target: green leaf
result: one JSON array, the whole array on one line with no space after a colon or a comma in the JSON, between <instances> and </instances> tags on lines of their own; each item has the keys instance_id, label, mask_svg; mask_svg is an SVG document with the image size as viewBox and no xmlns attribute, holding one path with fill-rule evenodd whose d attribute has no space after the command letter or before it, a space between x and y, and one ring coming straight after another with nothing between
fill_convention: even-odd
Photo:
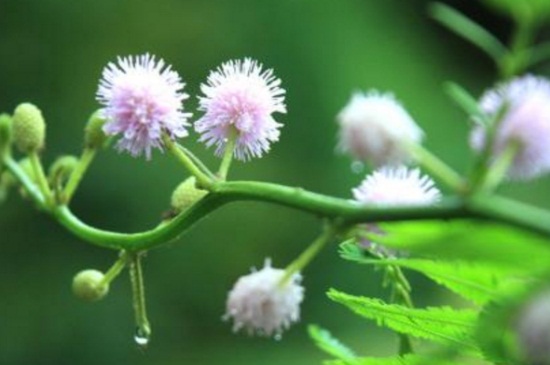
<instances>
[{"instance_id":1,"label":"green leaf","mask_svg":"<svg viewBox=\"0 0 550 365\"><path fill-rule=\"evenodd\" d=\"M488 55L498 64L503 57L508 52L506 47L493 35L481 26L454 9L441 3L433 3L429 8L429 12L433 18L458 35L474 44Z\"/></svg>"},{"instance_id":2,"label":"green leaf","mask_svg":"<svg viewBox=\"0 0 550 365\"><path fill-rule=\"evenodd\" d=\"M325 362L326 365L351 365L349 364L358 365L412 365L421 364L418 362L419 358L414 355L407 355L403 357L399 356L393 357L376 358L374 357L358 358L351 362L347 362L343 360L338 360Z\"/></svg>"},{"instance_id":3,"label":"green leaf","mask_svg":"<svg viewBox=\"0 0 550 365\"><path fill-rule=\"evenodd\" d=\"M495 267L490 267L483 265L460 261L441 261L425 259L387 259L383 260L368 258L357 252L349 244L341 246L341 257L363 264L382 265L387 266L392 265L420 272L437 283L445 287L459 295L477 304L482 305L493 299L497 295L507 287L512 287L517 281L510 271Z\"/></svg>"},{"instance_id":4,"label":"green leaf","mask_svg":"<svg viewBox=\"0 0 550 365\"><path fill-rule=\"evenodd\" d=\"M472 310L455 310L448 307L438 307L422 309L415 309L395 304L389 304L377 299L349 295L332 289L327 293L330 299L344 305L360 316L373 320L380 326L384 326L397 332L415 337L452 345L473 353L477 353L477 347L472 338L472 334L477 318L477 313Z\"/></svg>"},{"instance_id":5,"label":"green leaf","mask_svg":"<svg viewBox=\"0 0 550 365\"><path fill-rule=\"evenodd\" d=\"M464 362L464 359L456 360L452 360L444 357L437 354L428 356L416 354L410 354L405 356L383 357L378 358L374 357L368 357L358 358L353 362L347 362L340 360L328 361L323 364L327 365L400 365L464 365L470 362Z\"/></svg>"},{"instance_id":6,"label":"green leaf","mask_svg":"<svg viewBox=\"0 0 550 365\"><path fill-rule=\"evenodd\" d=\"M546 267L550 261L550 242L539 235L508 226L484 221L458 220L446 221L403 222L381 224L380 228L387 234L370 237L376 242L392 248L440 260L463 261L482 264L509 270L513 272L537 272Z\"/></svg>"},{"instance_id":7,"label":"green leaf","mask_svg":"<svg viewBox=\"0 0 550 365\"><path fill-rule=\"evenodd\" d=\"M322 350L331 355L341 360L347 364L354 361L356 357L353 351L343 344L337 339L332 336L329 331L323 329L316 325L308 325L308 331L310 336L314 341L317 346Z\"/></svg>"}]
</instances>

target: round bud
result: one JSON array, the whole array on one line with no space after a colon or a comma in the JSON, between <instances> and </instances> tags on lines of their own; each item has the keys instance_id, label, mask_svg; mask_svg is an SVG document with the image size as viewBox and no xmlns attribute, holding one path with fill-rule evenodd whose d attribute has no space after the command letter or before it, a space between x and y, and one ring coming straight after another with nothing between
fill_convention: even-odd
<instances>
[{"instance_id":1,"label":"round bud","mask_svg":"<svg viewBox=\"0 0 550 365\"><path fill-rule=\"evenodd\" d=\"M189 177L184 181L176 188L172 194L171 199L171 205L174 210L178 213L184 211L190 207L205 196L209 192L207 191L196 188L196 181L195 177Z\"/></svg>"},{"instance_id":2,"label":"round bud","mask_svg":"<svg viewBox=\"0 0 550 365\"><path fill-rule=\"evenodd\" d=\"M41 112L36 106L30 103L22 103L16 107L13 117L13 134L14 140L17 146L22 152L27 153L39 150L44 147L45 137L45 122Z\"/></svg>"},{"instance_id":3,"label":"round bud","mask_svg":"<svg viewBox=\"0 0 550 365\"><path fill-rule=\"evenodd\" d=\"M49 177L50 181L67 180L73 171L76 167L79 161L75 156L69 155L65 155L57 158L51 166L49 170Z\"/></svg>"},{"instance_id":4,"label":"round bud","mask_svg":"<svg viewBox=\"0 0 550 365\"><path fill-rule=\"evenodd\" d=\"M73 279L72 290L75 296L82 300L91 302L99 300L106 296L109 290L109 285L104 283L103 284L104 275L101 271L91 269L80 271Z\"/></svg>"},{"instance_id":5,"label":"round bud","mask_svg":"<svg viewBox=\"0 0 550 365\"><path fill-rule=\"evenodd\" d=\"M4 148L3 147L8 145L11 143L12 135L12 118L7 114L0 114L0 148Z\"/></svg>"},{"instance_id":6,"label":"round bud","mask_svg":"<svg viewBox=\"0 0 550 365\"><path fill-rule=\"evenodd\" d=\"M105 134L103 130L103 125L105 124L106 120L101 114L100 110L98 110L91 115L85 128L85 144L87 148L97 149L103 146L108 137Z\"/></svg>"}]
</instances>

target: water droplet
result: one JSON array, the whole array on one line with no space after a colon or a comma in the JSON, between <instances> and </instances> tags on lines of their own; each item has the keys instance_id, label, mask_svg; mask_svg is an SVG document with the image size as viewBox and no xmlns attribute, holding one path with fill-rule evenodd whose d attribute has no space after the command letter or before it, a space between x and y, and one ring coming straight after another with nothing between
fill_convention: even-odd
<instances>
[{"instance_id":1,"label":"water droplet","mask_svg":"<svg viewBox=\"0 0 550 365\"><path fill-rule=\"evenodd\" d=\"M351 169L353 173L358 174L362 173L365 167L364 163L356 160L357 161L353 161L351 165Z\"/></svg>"},{"instance_id":2,"label":"water droplet","mask_svg":"<svg viewBox=\"0 0 550 365\"><path fill-rule=\"evenodd\" d=\"M150 339L150 335L138 327L136 330L134 337L134 340L137 345L142 348L146 348L148 344Z\"/></svg>"},{"instance_id":3,"label":"water droplet","mask_svg":"<svg viewBox=\"0 0 550 365\"><path fill-rule=\"evenodd\" d=\"M281 341L282 339L282 334L280 333L276 333L273 338L274 338L275 341Z\"/></svg>"}]
</instances>

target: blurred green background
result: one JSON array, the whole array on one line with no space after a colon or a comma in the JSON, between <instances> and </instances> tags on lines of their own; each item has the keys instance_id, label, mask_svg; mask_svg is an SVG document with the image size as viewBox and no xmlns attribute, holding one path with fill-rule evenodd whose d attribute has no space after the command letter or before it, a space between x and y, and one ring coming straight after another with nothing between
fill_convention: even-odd
<instances>
[{"instance_id":1,"label":"blurred green background","mask_svg":"<svg viewBox=\"0 0 550 365\"><path fill-rule=\"evenodd\" d=\"M288 114L277 118L285 124L281 140L267 157L246 164L236 163L230 177L277 182L347 198L366 173L352 173L349 158L336 154L336 115L354 90L374 88L394 92L428 134L426 145L460 171L466 171L470 158L466 141L468 127L464 116L442 92L442 82L454 79L477 94L494 81L493 66L479 52L432 22L426 14L427 1L377 0L251 0L215 1L195 0L119 1L0 0L0 111L11 112L19 102L30 101L41 107L48 123L47 148L42 156L48 165L60 154L79 154L82 144L82 130L88 115L98 107L95 94L102 67L119 56L150 52L163 58L183 76L188 94L196 95L209 70L229 59L250 56L273 68L287 91ZM389 333L356 318L324 296L331 286L356 294L387 296L380 286L380 275L367 267L357 267L338 259L335 244L324 251L304 273L307 293L301 323L293 327L281 341L232 334L230 324L222 322L226 294L236 279L271 256L276 266L286 266L317 234L320 226L317 218L272 205L253 203L233 204L216 213L174 243L149 253L145 268L149 314L154 336L147 352L139 351L133 341L133 318L127 274L121 275L104 301L93 304L81 303L70 294L72 276L83 268L107 269L117 257L116 253L80 242L13 192L0 208L0 364L259 364L319 364L325 356L313 346L306 333L307 323L320 323L362 354L383 355L395 352L395 338ZM148 162L107 150L98 155L75 198L72 207L82 219L97 227L132 232L152 227L167 208L171 191L187 175L174 160L158 153ZM505 193L539 205L550 205L548 178L527 186L516 184L505 188ZM490 13L478 2L450 1L504 37L510 24ZM420 278L412 277L417 287L413 297L419 305L439 303L444 294ZM217 164L210 151L194 142L195 134L184 142L210 165ZM185 105L193 111L197 100L193 98Z\"/></svg>"}]
</instances>

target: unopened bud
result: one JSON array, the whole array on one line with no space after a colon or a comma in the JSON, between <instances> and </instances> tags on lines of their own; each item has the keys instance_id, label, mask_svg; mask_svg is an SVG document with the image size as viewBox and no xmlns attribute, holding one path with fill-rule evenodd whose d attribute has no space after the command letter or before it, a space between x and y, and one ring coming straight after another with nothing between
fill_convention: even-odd
<instances>
[{"instance_id":1,"label":"unopened bud","mask_svg":"<svg viewBox=\"0 0 550 365\"><path fill-rule=\"evenodd\" d=\"M75 296L82 300L91 302L100 300L106 296L109 290L109 285L103 282L104 278L104 274L98 270L88 269L80 272L74 277L72 285L72 290Z\"/></svg>"},{"instance_id":2,"label":"unopened bud","mask_svg":"<svg viewBox=\"0 0 550 365\"><path fill-rule=\"evenodd\" d=\"M209 192L207 191L196 188L196 179L193 177L189 177L176 188L172 194L171 201L171 205L174 210L178 213L184 211L190 207L205 196Z\"/></svg>"},{"instance_id":3,"label":"unopened bud","mask_svg":"<svg viewBox=\"0 0 550 365\"><path fill-rule=\"evenodd\" d=\"M49 181L63 181L67 180L73 171L76 167L79 161L75 156L69 155L59 156L51 166L49 170Z\"/></svg>"},{"instance_id":4,"label":"unopened bud","mask_svg":"<svg viewBox=\"0 0 550 365\"><path fill-rule=\"evenodd\" d=\"M85 128L85 147L95 149L102 147L107 139L108 138L103 131L103 126L106 121L99 110L91 115Z\"/></svg>"},{"instance_id":5,"label":"unopened bud","mask_svg":"<svg viewBox=\"0 0 550 365\"><path fill-rule=\"evenodd\" d=\"M45 139L45 122L41 112L36 106L30 103L22 103L16 107L13 117L13 137L17 146L22 152L27 153L37 151L44 147Z\"/></svg>"}]
</instances>

